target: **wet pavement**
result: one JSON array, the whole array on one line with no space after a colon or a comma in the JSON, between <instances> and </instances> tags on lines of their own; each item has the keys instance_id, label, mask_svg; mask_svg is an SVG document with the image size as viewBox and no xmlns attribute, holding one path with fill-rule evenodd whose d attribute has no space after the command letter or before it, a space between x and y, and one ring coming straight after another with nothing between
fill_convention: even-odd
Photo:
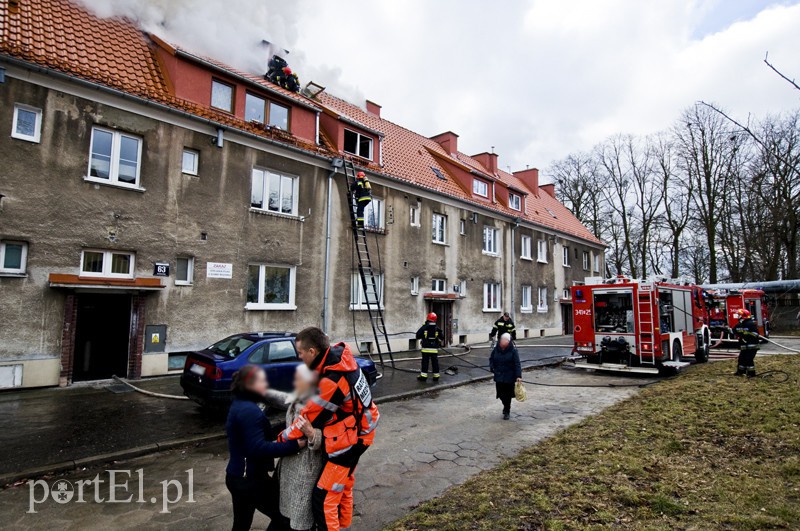
<instances>
[{"instance_id":1,"label":"wet pavement","mask_svg":"<svg viewBox=\"0 0 800 531\"><path fill-rule=\"evenodd\" d=\"M61 388L10 391L0 392L0 444L4 451L4 459L0 461L0 476L10 477L25 471L55 467L67 469L82 466L80 461L108 455L109 460L116 458L113 453L131 451L146 453L184 442L223 436L224 418L209 416L190 401L156 398L125 389L118 384L106 382ZM457 357L441 356L442 381L421 383L416 380L416 373L392 369L387 365L373 392L377 400L392 400L440 387L461 384L489 376L487 372L472 365L487 367L489 348L476 348L468 354ZM569 353L572 337L549 337L522 341L519 345L521 359L525 367L549 363ZM177 375L134 381L135 385L150 391L181 396L182 392ZM417 371L419 360L403 360L397 358L396 367ZM458 368L457 375L445 375L444 370L452 365Z\"/></svg>"}]
</instances>

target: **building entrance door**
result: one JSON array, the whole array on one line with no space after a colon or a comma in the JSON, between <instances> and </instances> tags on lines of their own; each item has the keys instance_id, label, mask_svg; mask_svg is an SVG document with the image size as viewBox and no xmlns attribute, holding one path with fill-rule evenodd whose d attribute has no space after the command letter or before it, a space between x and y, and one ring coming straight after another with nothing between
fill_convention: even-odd
<instances>
[{"instance_id":1,"label":"building entrance door","mask_svg":"<svg viewBox=\"0 0 800 531\"><path fill-rule=\"evenodd\" d=\"M437 314L438 318L437 325L443 330L446 345L452 345L452 314L453 302L445 300L433 300L429 302L429 310Z\"/></svg>"},{"instance_id":2,"label":"building entrance door","mask_svg":"<svg viewBox=\"0 0 800 531\"><path fill-rule=\"evenodd\" d=\"M561 303L562 323L562 334L567 335L571 335L574 333L573 318L573 308L571 303Z\"/></svg>"},{"instance_id":3,"label":"building entrance door","mask_svg":"<svg viewBox=\"0 0 800 531\"><path fill-rule=\"evenodd\" d=\"M92 294L78 294L78 301L73 360L73 381L80 381L106 379L114 375L122 377L128 377L128 365L132 302L130 295L118 294Z\"/></svg>"}]
</instances>

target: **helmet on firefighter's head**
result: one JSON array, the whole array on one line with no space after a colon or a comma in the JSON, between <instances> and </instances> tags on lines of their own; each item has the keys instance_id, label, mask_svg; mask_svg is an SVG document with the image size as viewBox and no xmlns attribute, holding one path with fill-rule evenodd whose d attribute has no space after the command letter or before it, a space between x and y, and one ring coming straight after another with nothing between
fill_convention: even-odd
<instances>
[{"instance_id":1,"label":"helmet on firefighter's head","mask_svg":"<svg viewBox=\"0 0 800 531\"><path fill-rule=\"evenodd\" d=\"M437 322L438 318L437 314L433 312L431 312L427 315L426 320L426 321L431 322Z\"/></svg>"},{"instance_id":2,"label":"helmet on firefighter's head","mask_svg":"<svg viewBox=\"0 0 800 531\"><path fill-rule=\"evenodd\" d=\"M746 309L741 309L737 311L737 316L739 320L747 319L751 317L752 315L750 311Z\"/></svg>"},{"instance_id":3,"label":"helmet on firefighter's head","mask_svg":"<svg viewBox=\"0 0 800 531\"><path fill-rule=\"evenodd\" d=\"M355 176L359 179L364 179L366 176L364 172L360 171Z\"/></svg>"},{"instance_id":4,"label":"helmet on firefighter's head","mask_svg":"<svg viewBox=\"0 0 800 531\"><path fill-rule=\"evenodd\" d=\"M292 73L292 71L290 67L286 66L282 68L282 71L287 75L291 75Z\"/></svg>"}]
</instances>

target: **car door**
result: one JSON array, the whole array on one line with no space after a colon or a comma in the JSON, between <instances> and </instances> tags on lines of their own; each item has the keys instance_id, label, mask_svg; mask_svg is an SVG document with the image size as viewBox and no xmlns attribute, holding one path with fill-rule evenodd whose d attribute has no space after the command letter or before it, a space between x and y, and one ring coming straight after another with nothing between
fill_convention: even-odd
<instances>
[{"instance_id":1,"label":"car door","mask_svg":"<svg viewBox=\"0 0 800 531\"><path fill-rule=\"evenodd\" d=\"M292 339L279 339L270 342L265 345L265 349L262 366L265 368L271 387L283 391L291 391L293 387L293 381L295 368L300 362L295 349Z\"/></svg>"}]
</instances>

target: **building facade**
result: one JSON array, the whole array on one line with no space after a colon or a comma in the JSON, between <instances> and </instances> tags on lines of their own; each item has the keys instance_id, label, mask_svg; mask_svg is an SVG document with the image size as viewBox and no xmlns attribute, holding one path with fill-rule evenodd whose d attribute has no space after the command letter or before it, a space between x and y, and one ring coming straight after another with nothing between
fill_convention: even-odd
<instances>
[{"instance_id":1,"label":"building facade","mask_svg":"<svg viewBox=\"0 0 800 531\"><path fill-rule=\"evenodd\" d=\"M0 124L3 165L0 187L0 388L61 385L119 375L135 378L181 371L184 351L201 348L231 333L255 330L296 330L308 325L323 325L330 335L370 351L372 338L355 265L345 178L331 163L345 156L370 175L374 198L367 213L373 262L377 264L387 323L395 351L417 347L412 335L430 310L440 313L451 343L482 342L503 310L513 313L522 337L571 332L568 287L602 271L603 245L555 199L552 186L539 186L537 169L508 173L497 169L497 154L485 153L471 157L459 152L453 132L427 138L380 118L380 107L368 101L364 109L324 93L297 94L144 33L125 20L98 18L67 0L43 0L35 7L29 2L6 2L0 8L4 31L0 47ZM65 38L47 37L55 24L61 24Z\"/></svg>"}]
</instances>

